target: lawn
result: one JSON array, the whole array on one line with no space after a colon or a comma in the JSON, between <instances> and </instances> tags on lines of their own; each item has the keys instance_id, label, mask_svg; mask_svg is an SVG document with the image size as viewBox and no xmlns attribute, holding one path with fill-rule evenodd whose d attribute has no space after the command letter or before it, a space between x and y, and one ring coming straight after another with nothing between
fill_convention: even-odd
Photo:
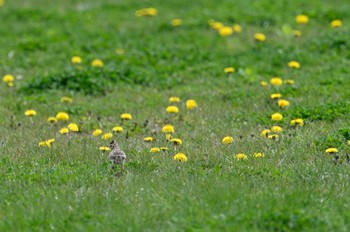
<instances>
[{"instance_id":1,"label":"lawn","mask_svg":"<svg viewBox=\"0 0 350 232\"><path fill-rule=\"evenodd\" d=\"M234 1L227 0L169 1L106 0L96 1L0 0L0 76L2 80L0 87L0 231L350 231L350 175L350 80L350 5L347 0L273 1L266 0ZM101 151L114 139L126 154L125 170L113 169L107 151ZM69 120L56 120L59 112L67 113ZM164 125L173 125L174 132L164 132ZM120 118L125 113L132 115L130 120Z\"/></svg>"}]
</instances>

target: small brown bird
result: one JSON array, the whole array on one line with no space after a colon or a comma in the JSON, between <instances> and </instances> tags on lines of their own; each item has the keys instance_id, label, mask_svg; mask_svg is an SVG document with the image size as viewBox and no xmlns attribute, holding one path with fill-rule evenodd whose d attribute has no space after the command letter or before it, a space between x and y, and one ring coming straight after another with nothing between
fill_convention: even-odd
<instances>
[{"instance_id":1,"label":"small brown bird","mask_svg":"<svg viewBox=\"0 0 350 232\"><path fill-rule=\"evenodd\" d=\"M114 139L113 141L109 143L111 144L108 146L112 149L111 150L108 156L109 160L113 161L112 162L112 166L114 170L114 164L119 164L121 165L121 169L123 172L124 168L124 163L126 159L126 155L125 155L124 151L122 151L117 143L116 143Z\"/></svg>"}]
</instances>

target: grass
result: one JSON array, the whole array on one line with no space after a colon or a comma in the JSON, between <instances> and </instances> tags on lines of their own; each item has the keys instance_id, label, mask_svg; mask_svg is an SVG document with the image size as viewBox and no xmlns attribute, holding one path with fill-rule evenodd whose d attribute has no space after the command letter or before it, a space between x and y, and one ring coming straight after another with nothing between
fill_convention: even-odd
<instances>
[{"instance_id":1,"label":"grass","mask_svg":"<svg viewBox=\"0 0 350 232\"><path fill-rule=\"evenodd\" d=\"M33 0L24 2L13 0L0 7L1 32L0 43L0 75L11 74L17 77L11 89L4 82L0 87L0 128L0 231L231 231L348 231L350 226L346 219L350 216L349 185L349 165L345 155L349 153L349 77L350 50L349 33L350 6L345 0L333 1L318 0L285 2L255 1L202 0L192 3L181 1L53 1ZM123 125L124 132L113 135L127 155L126 168L127 174L115 176L107 157L97 149L101 146L107 146L110 141L91 136L92 131L97 128L109 133L115 125ZM82 132L62 135L57 132L68 123L60 122L51 125L45 120L61 111L69 113L71 122L77 123ZM228 25L239 23L244 30L225 39L207 25L210 18ZM181 138L184 144L176 147L166 141L161 129L167 122L175 126L174 137ZM260 87L260 81L268 81L275 76L295 80L294 85ZM271 140L260 136L261 131L277 124L283 127L279 140ZM170 96L178 96L183 101L177 105L181 111L174 116L165 112ZM269 94L280 92L291 104L288 108L280 110ZM135 17L134 12L145 7L157 7L158 15L154 17ZM311 21L305 25L296 25L295 16L301 13L308 15ZM306 124L299 128L290 127L290 119L302 117ZM186 153L189 161L182 163L173 161L173 156L178 152ZM102 69L90 68L90 62L96 58L102 59L105 65ZM56 139L51 148L38 147L38 143L51 137ZM186 99L196 99L199 108L189 111L185 105ZM253 38L255 32L267 34L267 42L256 43ZM78 68L69 62L73 55L82 56L83 62ZM270 115L280 111L285 117L278 123L271 121ZM168 146L169 151L150 154L150 147ZM301 63L301 69L289 69L286 63L294 59ZM332 19L342 19L343 26L335 29L328 26ZM169 24L172 18L181 18L184 24L176 29ZM220 142L224 136L233 136L234 143L226 146ZM126 112L133 114L132 121L121 121L119 115ZM26 109L36 109L37 115L32 118L24 117ZM237 71L229 77L222 71L230 65ZM338 155L324 153L328 147L336 147L339 151ZM246 153L248 160L235 160L233 154ZM62 96L72 96L74 103L60 103ZM293 29L301 30L303 35L297 39L290 34ZM151 143L142 142L145 136L153 136L156 140ZM264 152L265 158L252 158L255 152ZM116 48L123 48L126 53L120 56L115 53Z\"/></svg>"}]
</instances>

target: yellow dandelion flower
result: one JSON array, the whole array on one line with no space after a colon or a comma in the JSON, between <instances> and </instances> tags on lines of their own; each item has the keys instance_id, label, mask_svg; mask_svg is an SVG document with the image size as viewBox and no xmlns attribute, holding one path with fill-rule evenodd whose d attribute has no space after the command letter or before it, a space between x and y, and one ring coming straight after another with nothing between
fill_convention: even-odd
<instances>
[{"instance_id":1,"label":"yellow dandelion flower","mask_svg":"<svg viewBox=\"0 0 350 232\"><path fill-rule=\"evenodd\" d=\"M197 104L195 100L191 99L189 100L187 100L186 103L186 108L189 110L193 109L197 107Z\"/></svg>"},{"instance_id":2,"label":"yellow dandelion flower","mask_svg":"<svg viewBox=\"0 0 350 232\"><path fill-rule=\"evenodd\" d=\"M299 24L306 24L310 21L309 20L308 16L304 15L298 15L297 17L296 15L295 21Z\"/></svg>"},{"instance_id":3,"label":"yellow dandelion flower","mask_svg":"<svg viewBox=\"0 0 350 232\"><path fill-rule=\"evenodd\" d=\"M283 82L281 78L277 77L274 77L270 79L270 83L274 86L279 86L283 84Z\"/></svg>"},{"instance_id":4,"label":"yellow dandelion flower","mask_svg":"<svg viewBox=\"0 0 350 232\"><path fill-rule=\"evenodd\" d=\"M46 141L42 141L38 143L38 146L41 147L51 147L51 144Z\"/></svg>"},{"instance_id":5,"label":"yellow dandelion flower","mask_svg":"<svg viewBox=\"0 0 350 232\"><path fill-rule=\"evenodd\" d=\"M13 83L14 81L14 76L10 75L11 74L7 74L3 76L2 81L5 83Z\"/></svg>"},{"instance_id":6,"label":"yellow dandelion flower","mask_svg":"<svg viewBox=\"0 0 350 232\"><path fill-rule=\"evenodd\" d=\"M110 151L111 149L109 147L105 146L101 146L100 148L99 146L99 150L103 152L106 151Z\"/></svg>"},{"instance_id":7,"label":"yellow dandelion flower","mask_svg":"<svg viewBox=\"0 0 350 232\"><path fill-rule=\"evenodd\" d=\"M175 145L182 145L182 140L178 138L174 138L169 141L171 142Z\"/></svg>"},{"instance_id":8,"label":"yellow dandelion flower","mask_svg":"<svg viewBox=\"0 0 350 232\"><path fill-rule=\"evenodd\" d=\"M80 56L73 56L71 59L71 63L74 64L81 64L82 62L82 60Z\"/></svg>"},{"instance_id":9,"label":"yellow dandelion flower","mask_svg":"<svg viewBox=\"0 0 350 232\"><path fill-rule=\"evenodd\" d=\"M115 53L118 55L123 55L125 52L125 50L121 48L117 48L116 50L115 48Z\"/></svg>"},{"instance_id":10,"label":"yellow dandelion flower","mask_svg":"<svg viewBox=\"0 0 350 232\"><path fill-rule=\"evenodd\" d=\"M304 124L304 120L300 118L296 118L298 119L294 119L290 121L290 125L293 126L303 126Z\"/></svg>"},{"instance_id":11,"label":"yellow dandelion flower","mask_svg":"<svg viewBox=\"0 0 350 232\"><path fill-rule=\"evenodd\" d=\"M294 80L290 79L288 79L283 82L286 84L293 85L295 83Z\"/></svg>"},{"instance_id":12,"label":"yellow dandelion flower","mask_svg":"<svg viewBox=\"0 0 350 232\"><path fill-rule=\"evenodd\" d=\"M137 10L135 13L135 15L138 17L149 16L152 17L150 16L155 16L159 13L158 12L156 8L142 8L144 9Z\"/></svg>"},{"instance_id":13,"label":"yellow dandelion flower","mask_svg":"<svg viewBox=\"0 0 350 232\"><path fill-rule=\"evenodd\" d=\"M178 107L176 106L168 106L166 110L167 113L178 113L179 111Z\"/></svg>"},{"instance_id":14,"label":"yellow dandelion flower","mask_svg":"<svg viewBox=\"0 0 350 232\"><path fill-rule=\"evenodd\" d=\"M279 135L275 134L271 134L270 136L269 134L267 138L270 139L276 140L279 139Z\"/></svg>"},{"instance_id":15,"label":"yellow dandelion flower","mask_svg":"<svg viewBox=\"0 0 350 232\"><path fill-rule=\"evenodd\" d=\"M97 136L101 135L102 134L102 130L100 129L95 129L92 133L92 135L96 137Z\"/></svg>"},{"instance_id":16,"label":"yellow dandelion flower","mask_svg":"<svg viewBox=\"0 0 350 232\"><path fill-rule=\"evenodd\" d=\"M331 154L336 153L339 151L335 148L329 148L325 150L326 153L330 153Z\"/></svg>"},{"instance_id":17,"label":"yellow dandelion flower","mask_svg":"<svg viewBox=\"0 0 350 232\"><path fill-rule=\"evenodd\" d=\"M225 26L220 28L219 27L218 32L220 36L225 37L229 36L233 34L233 29L230 27Z\"/></svg>"},{"instance_id":18,"label":"yellow dandelion flower","mask_svg":"<svg viewBox=\"0 0 350 232\"><path fill-rule=\"evenodd\" d=\"M178 153L173 157L174 161L186 162L187 160L187 156L183 153Z\"/></svg>"},{"instance_id":19,"label":"yellow dandelion flower","mask_svg":"<svg viewBox=\"0 0 350 232\"><path fill-rule=\"evenodd\" d=\"M46 142L51 145L51 144L55 142L55 139L48 139Z\"/></svg>"},{"instance_id":20,"label":"yellow dandelion flower","mask_svg":"<svg viewBox=\"0 0 350 232\"><path fill-rule=\"evenodd\" d=\"M174 133L174 127L172 125L168 124L164 126L163 125L162 132L165 133Z\"/></svg>"},{"instance_id":21,"label":"yellow dandelion flower","mask_svg":"<svg viewBox=\"0 0 350 232\"><path fill-rule=\"evenodd\" d=\"M91 62L91 66L99 68L103 67L104 65L103 61L99 59L95 59Z\"/></svg>"},{"instance_id":22,"label":"yellow dandelion flower","mask_svg":"<svg viewBox=\"0 0 350 232\"><path fill-rule=\"evenodd\" d=\"M262 42L266 40L266 36L262 33L257 33L254 35L254 39L259 42Z\"/></svg>"},{"instance_id":23,"label":"yellow dandelion flower","mask_svg":"<svg viewBox=\"0 0 350 232\"><path fill-rule=\"evenodd\" d=\"M268 82L264 81L261 81L260 84L263 88L264 87L268 86Z\"/></svg>"},{"instance_id":24,"label":"yellow dandelion flower","mask_svg":"<svg viewBox=\"0 0 350 232\"><path fill-rule=\"evenodd\" d=\"M145 137L143 140L146 142L150 142L154 141L154 138L152 137Z\"/></svg>"},{"instance_id":25,"label":"yellow dandelion flower","mask_svg":"<svg viewBox=\"0 0 350 232\"><path fill-rule=\"evenodd\" d=\"M292 32L295 37L299 37L302 36L302 32L299 30L293 30L293 32Z\"/></svg>"},{"instance_id":26,"label":"yellow dandelion flower","mask_svg":"<svg viewBox=\"0 0 350 232\"><path fill-rule=\"evenodd\" d=\"M255 158L263 158L265 155L264 154L259 152L260 153L254 153L253 156Z\"/></svg>"},{"instance_id":27,"label":"yellow dandelion flower","mask_svg":"<svg viewBox=\"0 0 350 232\"><path fill-rule=\"evenodd\" d=\"M107 140L113 137L113 134L109 132L110 133L107 133L103 134L101 138L104 140Z\"/></svg>"},{"instance_id":28,"label":"yellow dandelion flower","mask_svg":"<svg viewBox=\"0 0 350 232\"><path fill-rule=\"evenodd\" d=\"M183 22L181 19L176 18L176 19L171 20L171 25L175 27L180 26L184 23Z\"/></svg>"},{"instance_id":29,"label":"yellow dandelion flower","mask_svg":"<svg viewBox=\"0 0 350 232\"><path fill-rule=\"evenodd\" d=\"M0 0L0 7L1 7L5 4L5 0Z\"/></svg>"},{"instance_id":30,"label":"yellow dandelion flower","mask_svg":"<svg viewBox=\"0 0 350 232\"><path fill-rule=\"evenodd\" d=\"M214 22L211 26L213 29L218 30L223 27L225 26L220 22Z\"/></svg>"},{"instance_id":31,"label":"yellow dandelion flower","mask_svg":"<svg viewBox=\"0 0 350 232\"><path fill-rule=\"evenodd\" d=\"M278 99L282 97L283 96L279 93L275 93L270 95L271 99Z\"/></svg>"},{"instance_id":32,"label":"yellow dandelion flower","mask_svg":"<svg viewBox=\"0 0 350 232\"><path fill-rule=\"evenodd\" d=\"M26 110L24 114L26 115L24 116L31 117L32 117L36 115L37 113L35 110L31 109L30 110Z\"/></svg>"},{"instance_id":33,"label":"yellow dandelion flower","mask_svg":"<svg viewBox=\"0 0 350 232\"><path fill-rule=\"evenodd\" d=\"M331 27L335 28L343 26L342 25L342 21L340 20L333 20L333 22L332 20L330 24L331 26Z\"/></svg>"},{"instance_id":34,"label":"yellow dandelion flower","mask_svg":"<svg viewBox=\"0 0 350 232\"><path fill-rule=\"evenodd\" d=\"M234 140L233 137L229 136L227 136L223 138L222 141L223 144L229 144L233 143Z\"/></svg>"},{"instance_id":35,"label":"yellow dandelion flower","mask_svg":"<svg viewBox=\"0 0 350 232\"><path fill-rule=\"evenodd\" d=\"M72 103L73 101L73 99L69 97L65 97L67 96L63 97L60 99L61 102L66 103Z\"/></svg>"},{"instance_id":36,"label":"yellow dandelion flower","mask_svg":"<svg viewBox=\"0 0 350 232\"><path fill-rule=\"evenodd\" d=\"M271 129L272 132L278 133L282 132L283 128L282 130L282 127L278 126L273 126Z\"/></svg>"},{"instance_id":37,"label":"yellow dandelion flower","mask_svg":"<svg viewBox=\"0 0 350 232\"><path fill-rule=\"evenodd\" d=\"M152 147L150 150L151 153L156 153L161 151L162 150L158 147Z\"/></svg>"},{"instance_id":38,"label":"yellow dandelion flower","mask_svg":"<svg viewBox=\"0 0 350 232\"><path fill-rule=\"evenodd\" d=\"M271 130L267 129L264 129L261 133L261 134L263 137L267 137L270 132L271 134Z\"/></svg>"},{"instance_id":39,"label":"yellow dandelion flower","mask_svg":"<svg viewBox=\"0 0 350 232\"><path fill-rule=\"evenodd\" d=\"M79 126L75 123L71 123L67 126L70 131L75 132L79 132Z\"/></svg>"},{"instance_id":40,"label":"yellow dandelion flower","mask_svg":"<svg viewBox=\"0 0 350 232\"><path fill-rule=\"evenodd\" d=\"M239 160L243 160L241 159L245 160L248 159L247 155L246 155L242 153L238 153L240 154L235 154L234 157L234 159Z\"/></svg>"},{"instance_id":41,"label":"yellow dandelion flower","mask_svg":"<svg viewBox=\"0 0 350 232\"><path fill-rule=\"evenodd\" d=\"M288 63L288 67L290 68L299 69L301 65L300 64L299 62L295 61L291 61L289 62Z\"/></svg>"},{"instance_id":42,"label":"yellow dandelion flower","mask_svg":"<svg viewBox=\"0 0 350 232\"><path fill-rule=\"evenodd\" d=\"M283 115L279 113L275 113L271 115L271 119L274 121L279 121L283 119Z\"/></svg>"},{"instance_id":43,"label":"yellow dandelion flower","mask_svg":"<svg viewBox=\"0 0 350 232\"><path fill-rule=\"evenodd\" d=\"M166 138L167 141L169 141L173 138L171 134L166 134L165 138Z\"/></svg>"},{"instance_id":44,"label":"yellow dandelion flower","mask_svg":"<svg viewBox=\"0 0 350 232\"><path fill-rule=\"evenodd\" d=\"M350 145L350 140L349 141L348 139L347 144Z\"/></svg>"},{"instance_id":45,"label":"yellow dandelion flower","mask_svg":"<svg viewBox=\"0 0 350 232\"><path fill-rule=\"evenodd\" d=\"M120 115L120 118L124 120L131 120L132 119L132 115L128 113L124 113Z\"/></svg>"},{"instance_id":46,"label":"yellow dandelion flower","mask_svg":"<svg viewBox=\"0 0 350 232\"><path fill-rule=\"evenodd\" d=\"M224 69L224 73L228 74L233 73L235 72L235 68L231 67L227 67Z\"/></svg>"},{"instance_id":47,"label":"yellow dandelion flower","mask_svg":"<svg viewBox=\"0 0 350 232\"><path fill-rule=\"evenodd\" d=\"M242 27L238 24L234 24L232 28L233 28L233 31L238 33L242 32Z\"/></svg>"},{"instance_id":48,"label":"yellow dandelion flower","mask_svg":"<svg viewBox=\"0 0 350 232\"><path fill-rule=\"evenodd\" d=\"M112 131L113 129L113 132L120 133L118 132L123 132L123 128L120 126L115 126L117 127L113 127Z\"/></svg>"},{"instance_id":49,"label":"yellow dandelion flower","mask_svg":"<svg viewBox=\"0 0 350 232\"><path fill-rule=\"evenodd\" d=\"M174 96L169 98L169 103L179 103L181 101L179 97L176 97Z\"/></svg>"},{"instance_id":50,"label":"yellow dandelion flower","mask_svg":"<svg viewBox=\"0 0 350 232\"><path fill-rule=\"evenodd\" d=\"M61 128L59 131L60 134L67 134L69 131L69 129L65 127L66 128Z\"/></svg>"},{"instance_id":51,"label":"yellow dandelion flower","mask_svg":"<svg viewBox=\"0 0 350 232\"><path fill-rule=\"evenodd\" d=\"M283 108L285 108L289 106L290 105L289 101L281 99L277 102L278 107Z\"/></svg>"},{"instance_id":52,"label":"yellow dandelion flower","mask_svg":"<svg viewBox=\"0 0 350 232\"><path fill-rule=\"evenodd\" d=\"M67 113L63 112L59 112L58 114L57 112L56 118L57 120L62 121L68 121L69 119L69 115Z\"/></svg>"},{"instance_id":53,"label":"yellow dandelion flower","mask_svg":"<svg viewBox=\"0 0 350 232\"><path fill-rule=\"evenodd\" d=\"M58 120L54 117L50 117L46 120L51 123L56 123L57 121Z\"/></svg>"}]
</instances>

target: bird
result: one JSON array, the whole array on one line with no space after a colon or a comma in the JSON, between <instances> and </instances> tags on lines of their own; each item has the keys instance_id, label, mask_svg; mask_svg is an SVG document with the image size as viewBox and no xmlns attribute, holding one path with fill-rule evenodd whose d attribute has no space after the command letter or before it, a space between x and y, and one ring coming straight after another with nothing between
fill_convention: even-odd
<instances>
[{"instance_id":1,"label":"bird","mask_svg":"<svg viewBox=\"0 0 350 232\"><path fill-rule=\"evenodd\" d=\"M119 146L115 140L111 141L113 142L110 142L109 146L111 150L108 156L109 160L113 161L112 162L112 167L114 170L114 164L120 164L121 166L121 170L123 173L124 169L124 164L126 159L126 155L124 151L121 150Z\"/></svg>"}]
</instances>

